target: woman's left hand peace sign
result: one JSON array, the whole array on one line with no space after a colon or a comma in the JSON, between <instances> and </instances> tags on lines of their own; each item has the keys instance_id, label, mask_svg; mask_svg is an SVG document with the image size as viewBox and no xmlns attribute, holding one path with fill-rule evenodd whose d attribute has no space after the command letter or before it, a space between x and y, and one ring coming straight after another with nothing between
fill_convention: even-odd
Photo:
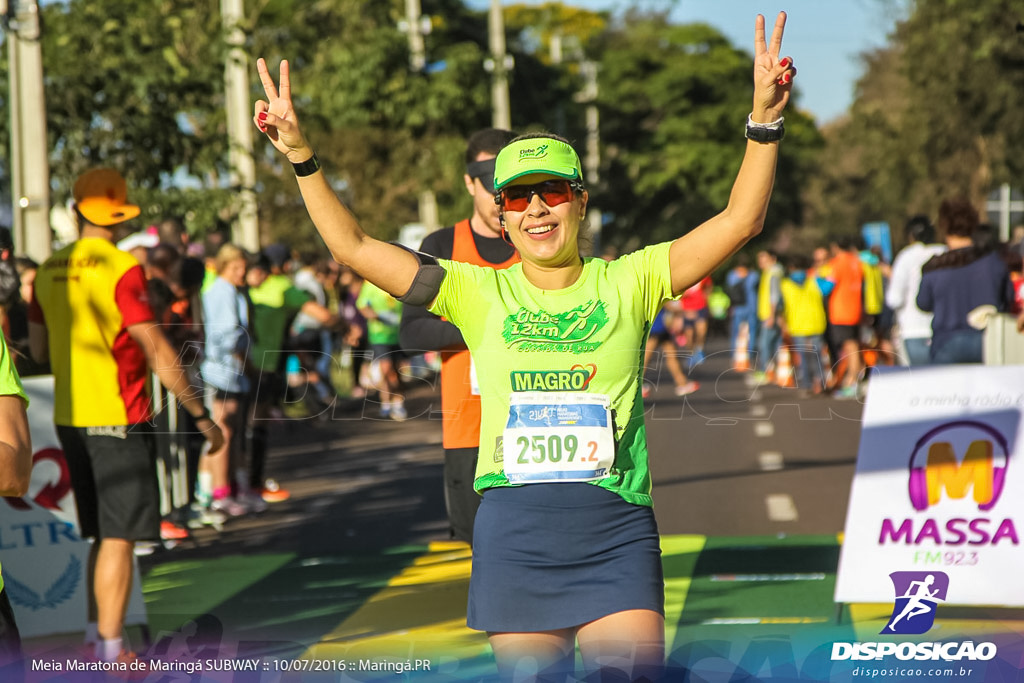
<instances>
[{"instance_id":1,"label":"woman's left hand peace sign","mask_svg":"<svg viewBox=\"0 0 1024 683\"><path fill-rule=\"evenodd\" d=\"M779 58L787 15L781 11L776 18L769 45L766 41L765 28L765 19L763 15L757 15L755 27L754 96L752 118L755 122L767 123L778 119L788 103L796 70L790 57Z\"/></svg>"},{"instance_id":2,"label":"woman's left hand peace sign","mask_svg":"<svg viewBox=\"0 0 1024 683\"><path fill-rule=\"evenodd\" d=\"M279 82L276 86L264 59L260 58L257 62L257 70L266 95L267 100L258 100L255 104L254 122L258 129L266 135L276 149L281 152L293 163L300 163L309 159L312 155L312 150L300 129L297 116L291 101L289 67L287 60L281 62L279 70Z\"/></svg>"}]
</instances>

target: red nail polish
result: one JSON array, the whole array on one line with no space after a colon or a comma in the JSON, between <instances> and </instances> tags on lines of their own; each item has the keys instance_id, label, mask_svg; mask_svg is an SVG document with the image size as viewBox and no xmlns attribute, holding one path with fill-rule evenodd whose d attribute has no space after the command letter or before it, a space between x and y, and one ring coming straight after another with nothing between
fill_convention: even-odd
<instances>
[{"instance_id":1,"label":"red nail polish","mask_svg":"<svg viewBox=\"0 0 1024 683\"><path fill-rule=\"evenodd\" d=\"M261 112L258 114L258 118L261 122L266 120L267 118L267 113L265 112Z\"/></svg>"},{"instance_id":2,"label":"red nail polish","mask_svg":"<svg viewBox=\"0 0 1024 683\"><path fill-rule=\"evenodd\" d=\"M787 67L789 67L791 63L790 59L788 57L783 59L780 62L780 66Z\"/></svg>"},{"instance_id":3,"label":"red nail polish","mask_svg":"<svg viewBox=\"0 0 1024 683\"><path fill-rule=\"evenodd\" d=\"M785 73L787 74L784 74L783 79L784 83L787 84L791 82L792 78L792 77L789 73Z\"/></svg>"}]
</instances>

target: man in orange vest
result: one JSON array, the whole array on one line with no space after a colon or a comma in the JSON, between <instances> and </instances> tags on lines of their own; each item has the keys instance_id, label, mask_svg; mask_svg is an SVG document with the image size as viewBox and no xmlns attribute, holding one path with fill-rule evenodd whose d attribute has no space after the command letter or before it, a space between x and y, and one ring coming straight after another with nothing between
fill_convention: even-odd
<instances>
[{"instance_id":1,"label":"man in orange vest","mask_svg":"<svg viewBox=\"0 0 1024 683\"><path fill-rule=\"evenodd\" d=\"M400 345L408 351L417 352L432 350L442 351L441 390L442 398L445 495L451 538L472 544L473 526L480 498L473 488L480 431L480 397L475 385L471 356L459 331L454 325L422 308L405 305L403 311L400 332ZM441 258L501 269L518 262L519 258L511 244L503 239L498 209L494 202L494 160L498 152L516 136L510 131L488 128L476 132L469 138L465 157L467 166L464 182L473 200L473 213L471 217L425 236L420 248L422 252Z\"/></svg>"}]
</instances>

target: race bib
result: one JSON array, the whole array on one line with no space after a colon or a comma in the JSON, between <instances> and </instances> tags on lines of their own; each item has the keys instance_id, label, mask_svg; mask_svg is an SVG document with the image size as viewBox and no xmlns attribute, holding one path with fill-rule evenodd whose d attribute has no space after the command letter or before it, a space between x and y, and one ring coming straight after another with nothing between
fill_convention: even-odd
<instances>
[{"instance_id":1,"label":"race bib","mask_svg":"<svg viewBox=\"0 0 1024 683\"><path fill-rule=\"evenodd\" d=\"M512 394L508 419L503 436L503 458L505 474L510 483L588 482L608 477L614 461L615 451L609 399L606 395L569 392L523 392Z\"/></svg>"}]
</instances>

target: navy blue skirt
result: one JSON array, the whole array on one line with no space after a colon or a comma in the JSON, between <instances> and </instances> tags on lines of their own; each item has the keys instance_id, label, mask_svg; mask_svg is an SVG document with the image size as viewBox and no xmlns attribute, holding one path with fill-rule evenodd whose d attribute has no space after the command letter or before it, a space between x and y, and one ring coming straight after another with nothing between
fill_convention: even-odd
<instances>
[{"instance_id":1,"label":"navy blue skirt","mask_svg":"<svg viewBox=\"0 0 1024 683\"><path fill-rule=\"evenodd\" d=\"M652 508L630 504L613 492L587 483L558 483L494 488L486 490L475 521L472 573L470 582L467 625L473 629L492 632L535 632L575 627L624 610L647 609L664 615L664 584L658 531Z\"/></svg>"}]
</instances>

